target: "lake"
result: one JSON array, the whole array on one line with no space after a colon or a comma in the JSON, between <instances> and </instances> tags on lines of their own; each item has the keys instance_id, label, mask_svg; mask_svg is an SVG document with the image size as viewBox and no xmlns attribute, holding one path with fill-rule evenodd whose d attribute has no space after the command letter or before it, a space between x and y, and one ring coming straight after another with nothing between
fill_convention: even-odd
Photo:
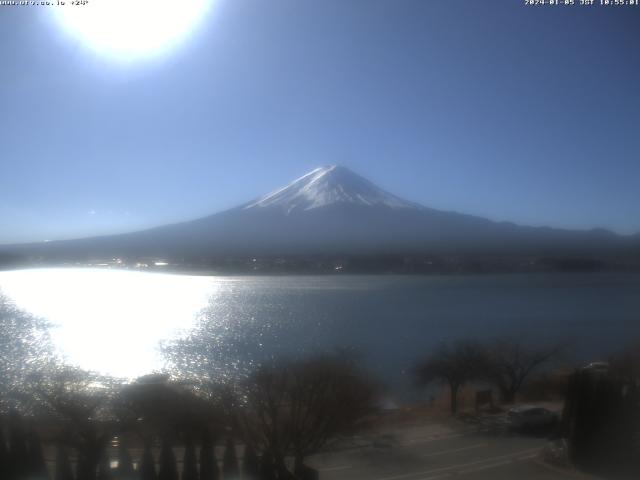
<instances>
[{"instance_id":1,"label":"lake","mask_svg":"<svg viewBox=\"0 0 640 480\"><path fill-rule=\"evenodd\" d=\"M203 321L208 323L222 352L227 344L234 344L233 355L244 354L256 360L275 354L305 355L338 347L354 347L369 370L402 397L410 390L412 364L440 341L461 338L486 338L498 335L524 335L535 341L570 340L569 356L573 362L597 360L640 337L640 275L615 273L458 276L341 276L199 276L83 268L58 268L0 272L0 290L22 308L51 321L54 343L71 363L118 376L134 377L162 367L159 342L189 333L189 328Z\"/></svg>"}]
</instances>

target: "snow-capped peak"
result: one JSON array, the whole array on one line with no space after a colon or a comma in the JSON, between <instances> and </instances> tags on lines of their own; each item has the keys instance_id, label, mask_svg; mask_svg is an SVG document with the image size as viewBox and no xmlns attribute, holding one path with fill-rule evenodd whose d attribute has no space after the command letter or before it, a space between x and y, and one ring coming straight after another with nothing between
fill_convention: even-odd
<instances>
[{"instance_id":1,"label":"snow-capped peak","mask_svg":"<svg viewBox=\"0 0 640 480\"><path fill-rule=\"evenodd\" d=\"M413 209L422 208L420 205L404 200L381 189L369 181L345 167L333 165L318 168L297 179L285 187L270 193L244 206L243 209L252 209L269 207L282 209L287 213L304 210L309 210L334 204L353 204L363 206L385 206L391 208L409 208Z\"/></svg>"}]
</instances>

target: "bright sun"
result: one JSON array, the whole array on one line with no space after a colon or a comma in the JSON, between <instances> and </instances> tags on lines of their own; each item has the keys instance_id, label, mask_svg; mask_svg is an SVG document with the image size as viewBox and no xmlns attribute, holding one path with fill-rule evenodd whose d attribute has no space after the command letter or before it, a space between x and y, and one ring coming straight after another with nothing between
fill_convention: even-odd
<instances>
[{"instance_id":1,"label":"bright sun","mask_svg":"<svg viewBox=\"0 0 640 480\"><path fill-rule=\"evenodd\" d=\"M156 55L165 51L185 37L206 14L213 0L89 0L86 5L73 5L66 1L66 5L51 9L57 19L68 33L77 38L85 45L98 53L126 60Z\"/></svg>"}]
</instances>

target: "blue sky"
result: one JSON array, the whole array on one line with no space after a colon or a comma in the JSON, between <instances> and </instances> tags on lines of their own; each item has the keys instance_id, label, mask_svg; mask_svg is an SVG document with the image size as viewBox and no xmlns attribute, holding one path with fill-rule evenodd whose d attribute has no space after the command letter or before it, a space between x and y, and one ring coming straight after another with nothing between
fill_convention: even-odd
<instances>
[{"instance_id":1,"label":"blue sky","mask_svg":"<svg viewBox=\"0 0 640 480\"><path fill-rule=\"evenodd\" d=\"M70 237L122 231L193 218L232 207L282 185L320 165L342 163L395 194L429 206L526 224L581 228L604 227L623 233L640 232L640 7L525 7L520 0L473 1L377 0L215 0L214 7L189 37L164 55L125 62L91 52L81 42L64 34L41 8L0 6L0 243Z\"/></svg>"}]
</instances>

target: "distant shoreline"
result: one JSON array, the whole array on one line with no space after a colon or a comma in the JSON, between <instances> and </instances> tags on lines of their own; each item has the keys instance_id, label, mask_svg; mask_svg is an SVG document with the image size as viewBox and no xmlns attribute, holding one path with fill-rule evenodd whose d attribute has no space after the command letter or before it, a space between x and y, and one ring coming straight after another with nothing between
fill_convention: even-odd
<instances>
[{"instance_id":1,"label":"distant shoreline","mask_svg":"<svg viewBox=\"0 0 640 480\"><path fill-rule=\"evenodd\" d=\"M86 261L60 261L41 259L27 261L15 259L0 259L0 271L49 268L92 268L139 272L179 274L197 276L278 276L307 275L330 276L359 275L383 275L430 276L536 274L563 273L640 273L640 258L616 257L591 258L584 257L436 256L364 255L360 256L346 256L237 257L205 259L199 262L161 258L123 259L115 258Z\"/></svg>"}]
</instances>

